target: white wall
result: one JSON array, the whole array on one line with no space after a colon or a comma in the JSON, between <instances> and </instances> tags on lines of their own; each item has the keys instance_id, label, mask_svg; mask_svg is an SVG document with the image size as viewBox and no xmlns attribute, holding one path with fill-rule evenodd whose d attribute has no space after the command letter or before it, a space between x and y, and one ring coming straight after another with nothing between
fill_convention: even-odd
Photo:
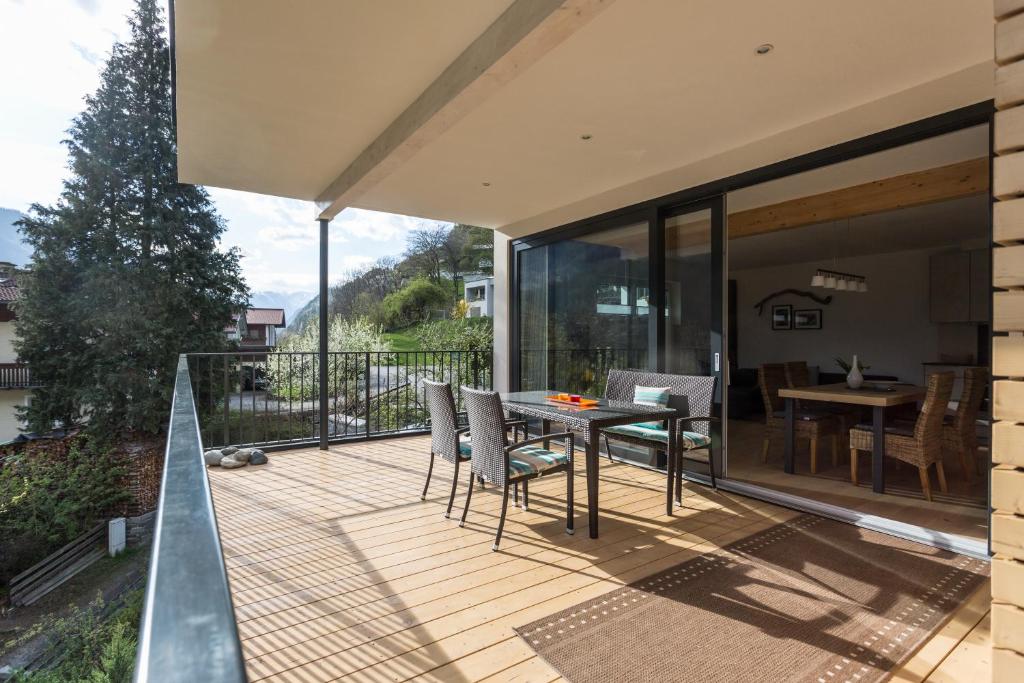
<instances>
[{"instance_id":1,"label":"white wall","mask_svg":"<svg viewBox=\"0 0 1024 683\"><path fill-rule=\"evenodd\" d=\"M16 362L16 354L13 348L13 341L15 337L14 322L8 321L6 322L0 322L0 363L11 363Z\"/></svg>"},{"instance_id":2,"label":"white wall","mask_svg":"<svg viewBox=\"0 0 1024 683\"><path fill-rule=\"evenodd\" d=\"M865 275L868 279L869 293L849 293L809 288L809 282L816 268L833 266L819 261L729 272L737 284L738 367L754 368L763 363L802 359L826 372L841 372L833 359L839 355L848 359L855 353L870 367L870 373L894 375L905 381L923 382L923 361L938 361L940 353L975 353L975 327L971 325L932 324L929 320L929 255L935 250L919 250L841 259L835 269ZM791 304L795 309L823 309L822 330L798 330L772 331L771 304ZM830 305L823 305L804 297L785 295L769 302L760 318L754 308L754 304L771 293L788 288L833 295Z\"/></svg>"},{"instance_id":3,"label":"white wall","mask_svg":"<svg viewBox=\"0 0 1024 683\"><path fill-rule=\"evenodd\" d=\"M26 405L30 392L23 390L1 390L0 395L0 443L5 443L17 437L20 432L19 428L21 425L17 419L16 406Z\"/></svg>"}]
</instances>

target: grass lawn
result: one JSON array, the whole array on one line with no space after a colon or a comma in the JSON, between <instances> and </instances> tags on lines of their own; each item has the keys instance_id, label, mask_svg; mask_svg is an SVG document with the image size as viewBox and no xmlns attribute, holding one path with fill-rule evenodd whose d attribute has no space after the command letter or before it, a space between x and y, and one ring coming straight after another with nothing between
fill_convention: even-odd
<instances>
[{"instance_id":1,"label":"grass lawn","mask_svg":"<svg viewBox=\"0 0 1024 683\"><path fill-rule=\"evenodd\" d=\"M398 332L385 333L383 336L390 343L392 351L417 351L421 350L419 342L415 336L415 327L411 327Z\"/></svg>"}]
</instances>

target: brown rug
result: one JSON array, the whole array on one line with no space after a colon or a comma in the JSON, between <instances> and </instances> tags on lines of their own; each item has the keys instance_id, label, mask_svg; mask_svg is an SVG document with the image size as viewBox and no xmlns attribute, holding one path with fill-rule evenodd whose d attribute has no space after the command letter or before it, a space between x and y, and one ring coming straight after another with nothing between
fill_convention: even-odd
<instances>
[{"instance_id":1,"label":"brown rug","mask_svg":"<svg viewBox=\"0 0 1024 683\"><path fill-rule=\"evenodd\" d=\"M807 681L813 683L865 683L882 680L917 648L983 582L989 571L989 563L814 516L804 515L637 582L515 630L563 676L574 683L681 681Z\"/></svg>"}]
</instances>

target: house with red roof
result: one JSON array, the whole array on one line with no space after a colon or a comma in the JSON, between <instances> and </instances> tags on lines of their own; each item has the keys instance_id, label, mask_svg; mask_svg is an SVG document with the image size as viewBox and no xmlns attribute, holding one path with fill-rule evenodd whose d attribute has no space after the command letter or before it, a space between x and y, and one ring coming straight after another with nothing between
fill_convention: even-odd
<instances>
[{"instance_id":1,"label":"house with red roof","mask_svg":"<svg viewBox=\"0 0 1024 683\"><path fill-rule=\"evenodd\" d=\"M249 308L244 311L244 315L240 313L233 316L233 323L224 329L228 339L238 342L241 349L246 351L263 352L271 351L276 347L278 330L286 327L285 313L283 309L277 308Z\"/></svg>"}]
</instances>

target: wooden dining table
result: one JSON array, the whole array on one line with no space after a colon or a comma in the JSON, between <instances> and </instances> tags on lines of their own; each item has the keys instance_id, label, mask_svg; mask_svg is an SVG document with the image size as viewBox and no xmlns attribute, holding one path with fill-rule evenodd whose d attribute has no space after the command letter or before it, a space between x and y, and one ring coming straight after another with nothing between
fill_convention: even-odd
<instances>
[{"instance_id":1,"label":"wooden dining table","mask_svg":"<svg viewBox=\"0 0 1024 683\"><path fill-rule=\"evenodd\" d=\"M560 393L554 390L538 391L510 392L501 395L503 405L508 411L527 417L540 418L542 425L542 433L549 433L551 422L563 424L566 430L582 434L585 445L585 462L588 498L588 521L590 538L598 538L599 456L599 438L601 429L612 426L649 421L667 421L668 453L667 464L669 481L673 481L676 440L676 419L682 416L676 408L634 404L630 402L609 400L604 398L595 399L593 404L587 407L575 406L550 400L549 397ZM672 489L668 487L666 505L667 515L673 514Z\"/></svg>"},{"instance_id":2,"label":"wooden dining table","mask_svg":"<svg viewBox=\"0 0 1024 683\"><path fill-rule=\"evenodd\" d=\"M785 425L785 450L784 471L790 474L795 473L795 401L799 400L868 406L872 408L873 449L872 454L872 490L877 493L885 493L884 461L885 445L885 408L917 402L925 396L926 388L910 384L866 382L860 389L853 389L842 383L778 389L778 394L784 401Z\"/></svg>"}]
</instances>

